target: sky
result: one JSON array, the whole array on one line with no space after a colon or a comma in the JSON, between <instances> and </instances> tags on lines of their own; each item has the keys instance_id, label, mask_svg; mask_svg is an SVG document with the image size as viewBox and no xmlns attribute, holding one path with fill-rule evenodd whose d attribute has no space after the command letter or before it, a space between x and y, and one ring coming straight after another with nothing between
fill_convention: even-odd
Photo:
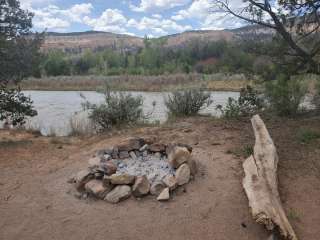
<instances>
[{"instance_id":1,"label":"sky","mask_svg":"<svg viewBox=\"0 0 320 240\"><path fill-rule=\"evenodd\" d=\"M192 30L215 30L236 28L243 26L244 23L221 12L212 12L212 0L109 0L95 0L91 1L85 0L20 0L21 7L34 13L33 24L33 30L38 31L73 32L79 32L91 30L133 35L142 37L146 35L150 37L157 37ZM242 4L242 0L229 0L233 6L238 6Z\"/></svg>"}]
</instances>

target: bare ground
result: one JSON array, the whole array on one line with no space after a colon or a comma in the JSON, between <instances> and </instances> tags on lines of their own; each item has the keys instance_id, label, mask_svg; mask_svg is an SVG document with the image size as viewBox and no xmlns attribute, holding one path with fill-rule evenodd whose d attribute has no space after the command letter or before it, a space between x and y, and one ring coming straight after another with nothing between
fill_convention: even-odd
<instances>
[{"instance_id":1,"label":"bare ground","mask_svg":"<svg viewBox=\"0 0 320 240\"><path fill-rule=\"evenodd\" d=\"M177 240L181 239L246 240L267 239L268 233L251 219L246 198L241 186L243 174L241 164L249 148L254 142L249 119L227 122L205 118L192 118L163 126L127 130L117 133L87 138L51 138L41 137L28 133L0 131L0 239L59 239L110 239L114 240L145 239ZM186 192L177 192L169 202L161 203L150 197L139 200L132 197L128 200L116 205L94 200L85 201L74 198L70 192L71 186L67 182L69 176L87 166L87 160L96 150L107 147L128 136L146 136L153 135L166 142L183 142L192 145L194 149L193 153L200 163L200 170L195 180L186 186ZM320 142L316 140L304 146L295 139L296 130L301 126L308 126L319 130L319 117L294 120L282 119L268 120L267 124L279 150L280 159L279 170L280 192L288 215L300 239L309 240L318 240L320 233L320 162L319 151Z\"/></svg>"}]
</instances>

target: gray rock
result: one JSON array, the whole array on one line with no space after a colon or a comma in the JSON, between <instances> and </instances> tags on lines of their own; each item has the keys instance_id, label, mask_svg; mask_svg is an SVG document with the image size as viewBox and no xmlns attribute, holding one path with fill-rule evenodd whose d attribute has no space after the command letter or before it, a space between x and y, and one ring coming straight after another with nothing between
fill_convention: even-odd
<instances>
[{"instance_id":1,"label":"gray rock","mask_svg":"<svg viewBox=\"0 0 320 240\"><path fill-rule=\"evenodd\" d=\"M139 158L142 154L141 152L137 151L135 151L135 155Z\"/></svg>"},{"instance_id":2,"label":"gray rock","mask_svg":"<svg viewBox=\"0 0 320 240\"><path fill-rule=\"evenodd\" d=\"M162 192L165 187L166 189L166 187L162 182L158 181L155 182L151 185L150 192L152 195L156 195L157 196Z\"/></svg>"},{"instance_id":3,"label":"gray rock","mask_svg":"<svg viewBox=\"0 0 320 240\"><path fill-rule=\"evenodd\" d=\"M165 152L166 148L165 144L159 143L154 143L149 146L149 150L152 152Z\"/></svg>"},{"instance_id":4,"label":"gray rock","mask_svg":"<svg viewBox=\"0 0 320 240\"><path fill-rule=\"evenodd\" d=\"M94 178L94 175L88 170L83 170L79 172L78 172L75 177L74 179L75 183L75 186L78 191L83 191L85 190L84 187L86 183L90 181L90 180Z\"/></svg>"},{"instance_id":5,"label":"gray rock","mask_svg":"<svg viewBox=\"0 0 320 240\"><path fill-rule=\"evenodd\" d=\"M146 176L145 175L141 176L137 176L134 184L132 188L132 194L136 197L140 197L148 194L150 190L150 184Z\"/></svg>"},{"instance_id":6,"label":"gray rock","mask_svg":"<svg viewBox=\"0 0 320 240\"><path fill-rule=\"evenodd\" d=\"M95 172L94 175L95 179L102 179L104 177L104 173L99 171Z\"/></svg>"},{"instance_id":7,"label":"gray rock","mask_svg":"<svg viewBox=\"0 0 320 240\"><path fill-rule=\"evenodd\" d=\"M137 158L137 157L134 151L130 151L129 154L132 159L136 160Z\"/></svg>"},{"instance_id":8,"label":"gray rock","mask_svg":"<svg viewBox=\"0 0 320 240\"><path fill-rule=\"evenodd\" d=\"M112 159L111 155L109 154L104 154L101 158L102 161L107 161Z\"/></svg>"},{"instance_id":9,"label":"gray rock","mask_svg":"<svg viewBox=\"0 0 320 240\"><path fill-rule=\"evenodd\" d=\"M144 152L144 151L148 150L149 145L147 144L143 145L139 150L140 152Z\"/></svg>"},{"instance_id":10,"label":"gray rock","mask_svg":"<svg viewBox=\"0 0 320 240\"><path fill-rule=\"evenodd\" d=\"M162 181L170 190L174 190L178 185L177 181L175 177L176 176L171 175L167 175L167 177L166 175Z\"/></svg>"},{"instance_id":11,"label":"gray rock","mask_svg":"<svg viewBox=\"0 0 320 240\"><path fill-rule=\"evenodd\" d=\"M134 150L139 150L144 144L144 139L136 137L132 137L124 140L119 144L118 143L117 147L119 150L120 151L126 151L128 152Z\"/></svg>"},{"instance_id":12,"label":"gray rock","mask_svg":"<svg viewBox=\"0 0 320 240\"><path fill-rule=\"evenodd\" d=\"M190 178L190 169L188 165L187 164L183 164L177 169L176 174L176 179L179 186L183 185L189 182Z\"/></svg>"},{"instance_id":13,"label":"gray rock","mask_svg":"<svg viewBox=\"0 0 320 240\"><path fill-rule=\"evenodd\" d=\"M119 156L119 151L117 147L114 147L111 155L113 159L117 159Z\"/></svg>"},{"instance_id":14,"label":"gray rock","mask_svg":"<svg viewBox=\"0 0 320 240\"><path fill-rule=\"evenodd\" d=\"M173 168L177 168L182 164L186 162L191 158L191 154L190 153L186 147L181 147L177 146L169 153L168 158L168 162Z\"/></svg>"},{"instance_id":15,"label":"gray rock","mask_svg":"<svg viewBox=\"0 0 320 240\"><path fill-rule=\"evenodd\" d=\"M165 201L169 200L170 197L169 188L166 188L162 190L162 191L157 198L158 201Z\"/></svg>"},{"instance_id":16,"label":"gray rock","mask_svg":"<svg viewBox=\"0 0 320 240\"><path fill-rule=\"evenodd\" d=\"M104 198L108 192L110 192L112 188L111 189L111 185L107 186L106 186L102 183L104 182L94 179L92 180L91 180L85 184L85 188L86 192L87 192L92 195L100 199L104 199Z\"/></svg>"},{"instance_id":17,"label":"gray rock","mask_svg":"<svg viewBox=\"0 0 320 240\"><path fill-rule=\"evenodd\" d=\"M108 176L113 174L116 173L117 169L117 167L113 162L109 161L101 163L101 167L106 175L108 175Z\"/></svg>"},{"instance_id":18,"label":"gray rock","mask_svg":"<svg viewBox=\"0 0 320 240\"><path fill-rule=\"evenodd\" d=\"M105 154L112 155L114 150L112 149L105 149L104 152Z\"/></svg>"},{"instance_id":19,"label":"gray rock","mask_svg":"<svg viewBox=\"0 0 320 240\"><path fill-rule=\"evenodd\" d=\"M134 180L135 180L135 176L127 174L112 174L111 176L105 177L105 179L109 179L112 184L117 185L122 185L133 184Z\"/></svg>"},{"instance_id":20,"label":"gray rock","mask_svg":"<svg viewBox=\"0 0 320 240\"><path fill-rule=\"evenodd\" d=\"M161 157L161 153L160 152L156 152L155 155L155 157L159 159L160 161Z\"/></svg>"},{"instance_id":21,"label":"gray rock","mask_svg":"<svg viewBox=\"0 0 320 240\"><path fill-rule=\"evenodd\" d=\"M108 193L104 199L105 200L111 203L118 203L118 202L126 199L130 197L131 193L131 187L126 185L117 185L112 191Z\"/></svg>"},{"instance_id":22,"label":"gray rock","mask_svg":"<svg viewBox=\"0 0 320 240\"><path fill-rule=\"evenodd\" d=\"M101 161L100 157L93 157L92 159L91 157L88 161L88 165L90 166L88 166L90 170L94 170L100 167L100 161Z\"/></svg>"},{"instance_id":23,"label":"gray rock","mask_svg":"<svg viewBox=\"0 0 320 240\"><path fill-rule=\"evenodd\" d=\"M129 158L130 156L128 152L129 151L120 151L119 154L119 158L122 159Z\"/></svg>"}]
</instances>

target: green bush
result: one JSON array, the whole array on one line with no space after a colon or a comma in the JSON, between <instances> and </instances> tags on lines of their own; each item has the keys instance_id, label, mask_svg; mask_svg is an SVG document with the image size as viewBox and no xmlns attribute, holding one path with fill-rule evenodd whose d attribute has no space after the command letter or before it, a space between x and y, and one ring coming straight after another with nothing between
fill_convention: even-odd
<instances>
[{"instance_id":1,"label":"green bush","mask_svg":"<svg viewBox=\"0 0 320 240\"><path fill-rule=\"evenodd\" d=\"M222 105L219 105L215 108L221 112L223 117L230 118L236 118L242 116L250 116L254 114L263 109L264 103L263 98L260 97L257 91L252 88L251 86L247 86L246 88L242 88L240 92L240 95L238 101L233 98L228 98L228 101L224 109Z\"/></svg>"},{"instance_id":2,"label":"green bush","mask_svg":"<svg viewBox=\"0 0 320 240\"><path fill-rule=\"evenodd\" d=\"M110 91L106 91L105 96L105 103L99 105L86 102L83 108L89 110L89 118L93 120L102 130L111 128L115 126L124 125L131 125L135 124L144 118L142 106L143 104L143 98L140 96L135 97L130 94L121 93L111 93Z\"/></svg>"},{"instance_id":3,"label":"green bush","mask_svg":"<svg viewBox=\"0 0 320 240\"><path fill-rule=\"evenodd\" d=\"M190 90L178 91L172 92L172 96L168 96L165 100L165 104L168 110L169 117L170 116L187 116L196 115L203 107L208 106L213 102L210 98L210 94L198 89L192 89Z\"/></svg>"},{"instance_id":4,"label":"green bush","mask_svg":"<svg viewBox=\"0 0 320 240\"><path fill-rule=\"evenodd\" d=\"M316 108L317 111L320 111L320 82L319 79L316 83L315 87L316 89L316 91L313 97L312 102Z\"/></svg>"},{"instance_id":5,"label":"green bush","mask_svg":"<svg viewBox=\"0 0 320 240\"><path fill-rule=\"evenodd\" d=\"M33 117L37 115L37 111L32 106L33 102L30 97L26 96L18 89L14 89L2 88L0 86L0 121L5 121L6 124L12 124L13 126L20 125L24 124L27 117Z\"/></svg>"},{"instance_id":6,"label":"green bush","mask_svg":"<svg viewBox=\"0 0 320 240\"><path fill-rule=\"evenodd\" d=\"M283 116L288 116L297 114L298 110L299 110L299 106L303 99L307 91L307 87L305 83L301 79L297 77L291 78L281 73L275 81L268 82L266 85L265 94L269 102L271 109L275 111L278 115Z\"/></svg>"}]
</instances>

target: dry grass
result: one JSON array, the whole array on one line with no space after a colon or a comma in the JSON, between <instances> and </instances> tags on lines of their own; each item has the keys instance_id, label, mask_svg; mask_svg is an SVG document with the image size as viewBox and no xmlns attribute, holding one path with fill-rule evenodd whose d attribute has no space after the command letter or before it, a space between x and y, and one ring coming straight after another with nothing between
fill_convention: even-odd
<instances>
[{"instance_id":1,"label":"dry grass","mask_svg":"<svg viewBox=\"0 0 320 240\"><path fill-rule=\"evenodd\" d=\"M236 75L214 74L210 75L196 74L172 74L170 75L148 76L131 75L113 76L68 76L48 77L39 79L31 78L23 81L21 85L24 90L94 90L94 91L102 89L107 85L113 90L145 91L169 91L190 88L200 88L208 90L222 90L237 91L252 81L246 79L244 75Z\"/></svg>"}]
</instances>

